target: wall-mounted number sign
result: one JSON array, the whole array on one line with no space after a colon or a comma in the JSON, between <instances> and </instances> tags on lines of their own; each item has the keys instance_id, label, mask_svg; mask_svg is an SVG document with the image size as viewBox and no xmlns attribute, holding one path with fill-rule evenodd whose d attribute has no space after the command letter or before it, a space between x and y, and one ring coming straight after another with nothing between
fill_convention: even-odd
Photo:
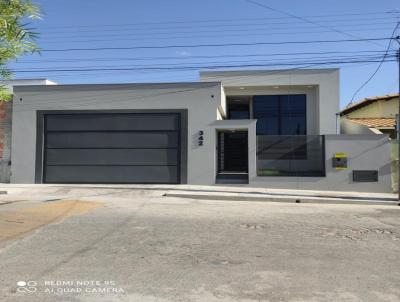
<instances>
[{"instance_id":1,"label":"wall-mounted number sign","mask_svg":"<svg viewBox=\"0 0 400 302\"><path fill-rule=\"evenodd\" d=\"M203 146L204 142L204 131L202 130L201 129L198 133L198 146Z\"/></svg>"}]
</instances>

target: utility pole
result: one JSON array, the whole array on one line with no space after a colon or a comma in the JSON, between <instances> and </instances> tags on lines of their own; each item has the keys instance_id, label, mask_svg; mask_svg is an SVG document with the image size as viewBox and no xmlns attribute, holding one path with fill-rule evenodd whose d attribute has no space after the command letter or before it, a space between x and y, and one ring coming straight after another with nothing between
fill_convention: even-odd
<instances>
[{"instance_id":1,"label":"utility pole","mask_svg":"<svg viewBox=\"0 0 400 302\"><path fill-rule=\"evenodd\" d=\"M398 196L399 206L400 204L400 47L399 47L397 52L398 72L398 85L399 83L398 91L399 95L398 104L398 112L396 120L397 132L397 137L398 151L397 158L398 162L397 164L398 172L397 170L398 176L398 180L397 178L398 184ZM395 39L400 46L400 36L397 36Z\"/></svg>"}]
</instances>

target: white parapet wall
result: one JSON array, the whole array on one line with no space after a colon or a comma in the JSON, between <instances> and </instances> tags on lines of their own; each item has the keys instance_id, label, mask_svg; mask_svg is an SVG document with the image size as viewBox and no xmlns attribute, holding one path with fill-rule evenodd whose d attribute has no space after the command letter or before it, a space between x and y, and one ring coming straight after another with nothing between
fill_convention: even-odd
<instances>
[{"instance_id":1,"label":"white parapet wall","mask_svg":"<svg viewBox=\"0 0 400 302\"><path fill-rule=\"evenodd\" d=\"M373 134L369 135L325 135L325 163L326 177L285 177L257 176L250 179L250 186L277 188L285 188L296 189L344 191L375 192L389 193L392 192L391 183L391 167L392 163L391 154L391 144L387 135L381 135ZM355 182L353 179L353 170L370 170L378 172L378 182ZM347 157L348 164L346 169L337 169L332 166L332 159L336 153L344 153Z\"/></svg>"}]
</instances>

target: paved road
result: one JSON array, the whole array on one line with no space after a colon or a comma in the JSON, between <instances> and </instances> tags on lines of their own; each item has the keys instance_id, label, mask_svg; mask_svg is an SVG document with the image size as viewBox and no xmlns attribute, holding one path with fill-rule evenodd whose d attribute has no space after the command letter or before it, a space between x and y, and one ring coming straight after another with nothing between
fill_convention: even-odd
<instances>
[{"instance_id":1,"label":"paved road","mask_svg":"<svg viewBox=\"0 0 400 302\"><path fill-rule=\"evenodd\" d=\"M400 301L400 207L382 206L328 205L211 201L201 201L161 197L162 191L86 189L58 188L48 192L19 192L6 198L21 201L0 206L0 213L3 217L21 217L8 223L24 224L28 215L18 216L18 213L45 211L56 215L57 219L47 219L49 223L0 241L0 301L161 301L223 301L347 301ZM63 202L69 205L78 201L96 202L96 206L87 208L84 212L73 213L73 206L61 214L48 209L44 204L59 204L53 208L61 209ZM55 200L57 196L65 198L68 202ZM27 284L17 281L34 281Z\"/></svg>"}]
</instances>

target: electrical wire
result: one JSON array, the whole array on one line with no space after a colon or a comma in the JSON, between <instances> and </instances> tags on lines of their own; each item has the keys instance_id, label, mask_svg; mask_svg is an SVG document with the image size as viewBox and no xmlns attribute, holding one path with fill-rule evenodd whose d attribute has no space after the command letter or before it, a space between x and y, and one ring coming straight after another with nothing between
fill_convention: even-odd
<instances>
[{"instance_id":1,"label":"electrical wire","mask_svg":"<svg viewBox=\"0 0 400 302\"><path fill-rule=\"evenodd\" d=\"M275 19L279 20L284 19L292 19L292 17L285 16L287 17L262 17L254 18L256 17L246 18L229 18L209 19L187 20L155 22L144 22L132 23L110 24L82 25L56 26L52 26L51 29L60 28L80 28L103 27L130 26L143 26L154 25L177 24L186 24L201 23L224 22L236 22L241 21L268 20ZM368 17L368 19L372 19L375 17L369 17L375 15L386 15L385 19L388 15L392 15L399 12L395 11L378 11L380 12L358 13L350 13L334 14L316 15L302 16L305 18L323 18L340 17L347 16L351 17L362 16Z\"/></svg>"},{"instance_id":2,"label":"electrical wire","mask_svg":"<svg viewBox=\"0 0 400 302\"><path fill-rule=\"evenodd\" d=\"M353 59L364 59L362 60L371 59L381 59L383 55L377 54L372 54L363 56L357 55L335 56L324 56L320 57L316 56L308 57L301 58L300 62L307 60L310 62L319 61L322 59L338 60ZM248 60L243 61L243 59L239 61L238 60L230 61L217 61L195 62L193 61L189 64L216 64L239 63L247 63L250 61ZM145 67L176 66L180 66L184 65L178 62L176 63L162 63L142 65L132 65L129 67ZM89 66L81 66L75 67L67 66L71 69L88 68L109 68L124 67L127 65L91 65ZM250 62L255 63L255 62L262 63L278 63L280 62L289 63L288 59L284 59L266 60L257 59ZM34 67L30 67L31 70L42 69L43 67L38 68ZM52 69L59 69L64 67L53 66ZM390 57L394 57L396 53L393 53ZM18 72L18 69L14 70Z\"/></svg>"},{"instance_id":3,"label":"electrical wire","mask_svg":"<svg viewBox=\"0 0 400 302\"><path fill-rule=\"evenodd\" d=\"M48 44L73 43L94 42L131 41L142 41L182 39L189 38L220 38L246 36L246 37L253 36L289 35L310 34L319 34L332 32L328 30L298 31L289 29L283 29L286 31L271 31L271 28L257 28L253 29L244 29L226 30L222 32L218 31L197 31L189 32L191 31L168 33L168 37L166 32L151 33L119 34L107 35L103 34L99 35L81 36L51 37L44 35L38 41ZM361 29L354 29L359 25L355 25L346 31L353 32L363 32L380 31L392 29L392 26L388 27L365 27ZM380 24L393 25L393 22L385 22ZM204 33L209 33L205 35Z\"/></svg>"},{"instance_id":4,"label":"electrical wire","mask_svg":"<svg viewBox=\"0 0 400 302\"><path fill-rule=\"evenodd\" d=\"M315 21L310 20L307 18L295 15L291 13L289 13L285 11L274 8L263 3L258 2L253 0L243 0L245 1L264 8L269 10L275 12L300 20L306 23L312 24L319 27L325 28L337 33L347 36L347 37L359 39L360 37L338 29L335 27L325 25ZM369 43L375 44L376 45L380 45L372 41L366 41Z\"/></svg>"},{"instance_id":5,"label":"electrical wire","mask_svg":"<svg viewBox=\"0 0 400 302\"><path fill-rule=\"evenodd\" d=\"M108 32L114 34L117 32L122 32L126 35L126 32L135 32L135 34L140 34L136 32L141 32L145 31L145 33L162 30L161 33L169 32L173 32L178 29L189 29L196 32L211 32L198 29L206 29L210 28L214 31L223 32L229 30L229 28L233 28L240 27L238 28L249 27L245 30L249 30L256 26L262 26L267 29L289 29L294 27L299 28L310 28L310 26L300 26L297 24L304 24L304 22L296 22L273 22L251 23L238 23L230 24L208 25L204 25L193 27L165 27L167 26L159 27L131 28L106 29L84 30L80 30L72 33L77 33L85 35L92 33L98 33L99 35L103 35ZM370 22L374 21L382 19L364 20L360 19L342 20L331 20L328 22L334 22L335 26L336 27L361 26L376 25L392 23L398 20L397 16L390 18L382 18L383 22ZM51 37L59 35L62 37L67 37L63 34L71 34L72 31L65 31L57 32L41 30L42 33ZM184 31L179 33L185 33Z\"/></svg>"},{"instance_id":6,"label":"electrical wire","mask_svg":"<svg viewBox=\"0 0 400 302\"><path fill-rule=\"evenodd\" d=\"M384 51L366 50L357 50L355 51L337 51L315 52L302 52L282 53L260 54L259 53L253 54L222 54L218 55L178 56L164 56L142 57L117 57L95 58L85 58L63 59L35 60L27 60L17 61L13 64L42 64L48 62L68 63L73 62L91 62L124 61L142 61L171 60L176 60L183 61L181 60L204 59L227 58L246 58L269 57L303 56L308 55L317 55L321 56L337 54L380 54L384 55Z\"/></svg>"},{"instance_id":7,"label":"electrical wire","mask_svg":"<svg viewBox=\"0 0 400 302\"><path fill-rule=\"evenodd\" d=\"M59 72L77 72L88 71L92 72L107 71L121 71L152 70L195 70L201 68L213 70L223 68L245 68L266 67L289 66L304 64L312 65L329 65L338 64L361 63L383 62L391 62L396 60L394 59L388 60L383 60L378 59L372 60L362 60L340 61L313 62L298 62L294 63L264 64L252 64L230 65L203 66L195 66L173 67L145 67L123 68L92 68L70 69L45 69L35 70L31 69L27 70L12 70L13 72L24 73L37 73L44 72L48 73Z\"/></svg>"},{"instance_id":8,"label":"electrical wire","mask_svg":"<svg viewBox=\"0 0 400 302\"><path fill-rule=\"evenodd\" d=\"M398 28L399 28L400 24L400 21L395 27L392 32L391 37L388 44L385 54L375 70L367 80L355 91L348 105L352 104L355 98L362 89L372 80L379 71L385 61L385 60L389 53L392 42Z\"/></svg>"},{"instance_id":9,"label":"electrical wire","mask_svg":"<svg viewBox=\"0 0 400 302\"><path fill-rule=\"evenodd\" d=\"M81 51L93 51L116 50L123 50L146 49L160 49L183 48L190 48L213 47L242 46L278 45L297 44L311 44L334 43L357 42L378 41L382 41L391 40L393 37L389 38L375 38L353 39L331 40L320 40L298 41L265 42L243 43L236 43L206 44L198 44L176 45L150 46L152 45L143 46L119 47L104 47L82 48L75 48L53 49L42 49L41 52L58 52Z\"/></svg>"}]
</instances>

